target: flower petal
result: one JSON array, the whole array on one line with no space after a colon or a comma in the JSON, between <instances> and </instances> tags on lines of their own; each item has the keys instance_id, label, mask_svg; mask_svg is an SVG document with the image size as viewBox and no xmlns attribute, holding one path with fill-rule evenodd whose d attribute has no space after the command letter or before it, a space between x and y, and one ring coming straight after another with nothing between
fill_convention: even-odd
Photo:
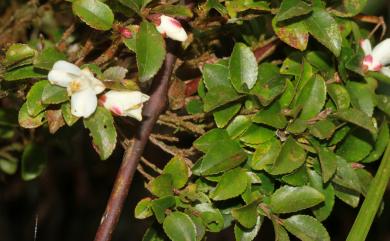
<instances>
[{"instance_id":1,"label":"flower petal","mask_svg":"<svg viewBox=\"0 0 390 241\"><path fill-rule=\"evenodd\" d=\"M389 38L387 39L386 39L374 47L372 54L374 59L374 60L378 61L380 64L385 65L390 64L390 38Z\"/></svg>"},{"instance_id":2,"label":"flower petal","mask_svg":"<svg viewBox=\"0 0 390 241\"><path fill-rule=\"evenodd\" d=\"M80 75L81 70L80 69L79 67L71 63L66 61L61 60L59 61L58 61L53 65L52 70L58 70L69 73L76 75Z\"/></svg>"},{"instance_id":3,"label":"flower petal","mask_svg":"<svg viewBox=\"0 0 390 241\"><path fill-rule=\"evenodd\" d=\"M75 79L75 75L59 70L51 70L48 75L48 79L51 84L58 85L64 87L68 87L72 80Z\"/></svg>"},{"instance_id":4,"label":"flower petal","mask_svg":"<svg viewBox=\"0 0 390 241\"><path fill-rule=\"evenodd\" d=\"M99 94L103 92L105 90L105 86L99 79L95 78L92 72L87 68L86 68L82 70L83 79L87 82L88 82L89 87L91 87L95 92L95 94Z\"/></svg>"},{"instance_id":5,"label":"flower petal","mask_svg":"<svg viewBox=\"0 0 390 241\"><path fill-rule=\"evenodd\" d=\"M180 22L173 18L165 15L161 15L160 20L160 24L157 28L157 29L160 33L165 34L170 38L174 40L181 41L185 41L188 37L186 32L180 23Z\"/></svg>"},{"instance_id":6,"label":"flower petal","mask_svg":"<svg viewBox=\"0 0 390 241\"><path fill-rule=\"evenodd\" d=\"M134 118L139 121L142 121L142 109L143 105L142 104L139 108L130 110L125 112L125 114L123 115L128 116Z\"/></svg>"},{"instance_id":7,"label":"flower petal","mask_svg":"<svg viewBox=\"0 0 390 241\"><path fill-rule=\"evenodd\" d=\"M360 41L360 45L363 50L365 55L369 55L372 54L372 47L370 42L369 39L365 39Z\"/></svg>"},{"instance_id":8,"label":"flower petal","mask_svg":"<svg viewBox=\"0 0 390 241\"><path fill-rule=\"evenodd\" d=\"M380 72L388 77L390 77L390 67L382 67L380 71Z\"/></svg>"},{"instance_id":9,"label":"flower petal","mask_svg":"<svg viewBox=\"0 0 390 241\"><path fill-rule=\"evenodd\" d=\"M89 88L86 89L75 93L71 96L71 113L76 116L78 117L82 117L87 118L92 115L95 111L97 106L97 98L95 93L93 89Z\"/></svg>"},{"instance_id":10,"label":"flower petal","mask_svg":"<svg viewBox=\"0 0 390 241\"><path fill-rule=\"evenodd\" d=\"M111 90L102 96L101 101L104 107L114 112L115 114L123 116L131 116L137 119L142 118L141 116L142 108L142 104L148 100L149 96L146 95L139 91L117 91ZM139 110L140 113L131 112L131 111L140 109Z\"/></svg>"}]
</instances>

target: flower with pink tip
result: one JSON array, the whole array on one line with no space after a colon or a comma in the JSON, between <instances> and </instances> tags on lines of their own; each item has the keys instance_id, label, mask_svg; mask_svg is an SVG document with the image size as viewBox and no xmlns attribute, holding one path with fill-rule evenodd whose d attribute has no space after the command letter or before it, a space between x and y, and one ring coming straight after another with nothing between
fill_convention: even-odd
<instances>
[{"instance_id":1,"label":"flower with pink tip","mask_svg":"<svg viewBox=\"0 0 390 241\"><path fill-rule=\"evenodd\" d=\"M116 115L121 116L127 116L132 117L140 121L142 120L142 113L143 103L149 100L149 96L144 94L139 91L119 91L111 90L106 93L99 98L100 102L105 108L109 110Z\"/></svg>"},{"instance_id":2,"label":"flower with pink tip","mask_svg":"<svg viewBox=\"0 0 390 241\"><path fill-rule=\"evenodd\" d=\"M389 77L390 77L390 68L385 66L389 64L390 64L390 38L384 40L377 45L372 49L371 42L367 39L361 41L360 45L364 52L365 56L362 65L364 70L380 72Z\"/></svg>"},{"instance_id":3,"label":"flower with pink tip","mask_svg":"<svg viewBox=\"0 0 390 241\"><path fill-rule=\"evenodd\" d=\"M157 20L159 21L155 21L158 23L157 30L162 34L174 40L180 41L182 42L187 40L187 34L180 22L173 18L165 15L161 15Z\"/></svg>"}]
</instances>

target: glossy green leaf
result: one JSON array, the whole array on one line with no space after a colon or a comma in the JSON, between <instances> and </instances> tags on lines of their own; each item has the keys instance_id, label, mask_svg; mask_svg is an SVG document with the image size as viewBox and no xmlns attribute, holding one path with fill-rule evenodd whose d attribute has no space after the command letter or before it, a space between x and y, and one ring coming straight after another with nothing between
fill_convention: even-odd
<instances>
[{"instance_id":1,"label":"glossy green leaf","mask_svg":"<svg viewBox=\"0 0 390 241\"><path fill-rule=\"evenodd\" d=\"M165 239L161 233L157 230L155 226L150 226L146 231L143 237L142 241L165 241Z\"/></svg>"},{"instance_id":2,"label":"glossy green leaf","mask_svg":"<svg viewBox=\"0 0 390 241\"><path fill-rule=\"evenodd\" d=\"M351 98L351 103L353 107L362 111L368 115L368 116L372 116L373 114L374 108L376 104L375 101L376 101L374 93L367 84L364 84L352 81L349 81L346 86L347 89Z\"/></svg>"},{"instance_id":3,"label":"glossy green leaf","mask_svg":"<svg viewBox=\"0 0 390 241\"><path fill-rule=\"evenodd\" d=\"M224 219L221 213L218 209L212 207L212 205L208 203L202 203L195 205L194 208L199 215L203 222L207 228L208 231L213 232L220 232L224 227Z\"/></svg>"},{"instance_id":4,"label":"glossy green leaf","mask_svg":"<svg viewBox=\"0 0 390 241\"><path fill-rule=\"evenodd\" d=\"M316 8L313 12L305 21L306 26L310 34L331 51L334 55L339 56L341 50L341 46L342 40L338 24L332 16L324 9L320 9Z\"/></svg>"},{"instance_id":5,"label":"glossy green leaf","mask_svg":"<svg viewBox=\"0 0 390 241\"><path fill-rule=\"evenodd\" d=\"M189 17L189 18L193 17L193 14L190 8L184 5L179 5L181 4L175 5L163 4L153 8L153 12L175 17Z\"/></svg>"},{"instance_id":6,"label":"glossy green leaf","mask_svg":"<svg viewBox=\"0 0 390 241\"><path fill-rule=\"evenodd\" d=\"M195 148L205 153L209 151L212 147L219 144L218 142L222 142L226 140L229 140L230 138L226 130L222 129L215 128L207 132L202 136L195 140L193 144Z\"/></svg>"},{"instance_id":7,"label":"glossy green leaf","mask_svg":"<svg viewBox=\"0 0 390 241\"><path fill-rule=\"evenodd\" d=\"M277 97L282 94L285 89L286 85L286 77L281 75L280 75L278 67L270 63L262 63L258 69L258 79L255 85L251 91L251 94L256 95L259 100L263 106L267 106Z\"/></svg>"},{"instance_id":8,"label":"glossy green leaf","mask_svg":"<svg viewBox=\"0 0 390 241\"><path fill-rule=\"evenodd\" d=\"M98 0L74 0L72 3L72 8L74 13L83 21L89 26L98 30L108 30L112 27L114 20L114 15L112 11L109 6L102 2Z\"/></svg>"},{"instance_id":9,"label":"glossy green leaf","mask_svg":"<svg viewBox=\"0 0 390 241\"><path fill-rule=\"evenodd\" d=\"M331 84L327 86L328 93L331 98L336 105L338 110L345 110L349 108L350 104L350 96L347 90L343 85L337 84Z\"/></svg>"},{"instance_id":10,"label":"glossy green leaf","mask_svg":"<svg viewBox=\"0 0 390 241\"><path fill-rule=\"evenodd\" d=\"M168 237L173 241L196 241L196 228L194 223L188 215L184 213L177 211L172 213L166 217L163 223L163 228Z\"/></svg>"},{"instance_id":11,"label":"glossy green leaf","mask_svg":"<svg viewBox=\"0 0 390 241\"><path fill-rule=\"evenodd\" d=\"M290 173L300 167L305 161L306 157L306 153L304 149L292 138L290 137L284 144L280 153L277 159L269 172L273 175L278 175L283 174Z\"/></svg>"},{"instance_id":12,"label":"glossy green leaf","mask_svg":"<svg viewBox=\"0 0 390 241\"><path fill-rule=\"evenodd\" d=\"M298 211L312 207L319 204L325 200L325 196L320 192L313 188L308 186L297 187L287 186L283 186L278 189L273 193L271 197L270 204L271 210L275 213L289 213Z\"/></svg>"},{"instance_id":13,"label":"glossy green leaf","mask_svg":"<svg viewBox=\"0 0 390 241\"><path fill-rule=\"evenodd\" d=\"M28 66L20 67L6 72L4 75L4 80L9 81L14 81L28 79L41 79L47 77L47 75L41 72L36 69L31 65Z\"/></svg>"},{"instance_id":14,"label":"glossy green leaf","mask_svg":"<svg viewBox=\"0 0 390 241\"><path fill-rule=\"evenodd\" d=\"M237 224L234 226L234 230L235 240L238 241L253 241L256 237L257 236L263 222L263 218L262 216L258 216L254 227L249 229L243 227L239 224Z\"/></svg>"},{"instance_id":15,"label":"glossy green leaf","mask_svg":"<svg viewBox=\"0 0 390 241\"><path fill-rule=\"evenodd\" d=\"M0 170L5 173L9 175L12 175L16 173L18 167L18 163L19 161L17 159L10 155L6 154L7 156L7 158L4 154L0 154Z\"/></svg>"},{"instance_id":16,"label":"glossy green leaf","mask_svg":"<svg viewBox=\"0 0 390 241\"><path fill-rule=\"evenodd\" d=\"M153 215L153 213L151 207L151 199L149 198L144 198L138 202L134 210L134 216L138 219L144 219L149 217Z\"/></svg>"},{"instance_id":17,"label":"glossy green leaf","mask_svg":"<svg viewBox=\"0 0 390 241\"><path fill-rule=\"evenodd\" d=\"M47 84L44 88L42 93L42 97L41 99L43 104L59 104L69 100L69 97L66 88L50 84Z\"/></svg>"},{"instance_id":18,"label":"glossy green leaf","mask_svg":"<svg viewBox=\"0 0 390 241\"><path fill-rule=\"evenodd\" d=\"M281 144L279 140L275 138L274 138L269 141L258 145L249 163L250 167L255 170L259 170L268 169L273 166L273 165L277 159L282 148Z\"/></svg>"},{"instance_id":19,"label":"glossy green leaf","mask_svg":"<svg viewBox=\"0 0 390 241\"><path fill-rule=\"evenodd\" d=\"M26 44L15 43L10 46L7 51L3 62L1 63L6 66L10 66L15 64L32 57L35 55L35 50Z\"/></svg>"},{"instance_id":20,"label":"glossy green leaf","mask_svg":"<svg viewBox=\"0 0 390 241\"><path fill-rule=\"evenodd\" d=\"M252 121L256 123L267 125L278 129L282 129L287 125L287 121L286 117L280 112L282 111L279 104L277 103L276 103L267 108L259 111L254 117Z\"/></svg>"},{"instance_id":21,"label":"glossy green leaf","mask_svg":"<svg viewBox=\"0 0 390 241\"><path fill-rule=\"evenodd\" d=\"M54 63L60 60L64 60L66 59L66 55L63 53L59 52L56 48L52 47L49 47L45 49L34 58L33 64L35 68L37 68L45 70L51 70L52 66L53 68Z\"/></svg>"},{"instance_id":22,"label":"glossy green leaf","mask_svg":"<svg viewBox=\"0 0 390 241\"><path fill-rule=\"evenodd\" d=\"M291 22L287 23L283 22L277 22L276 18L277 16L273 19L272 24L273 28L276 35L284 42L294 48L298 49L302 51L306 49L308 43L309 37L309 33L307 28L304 22L302 21Z\"/></svg>"},{"instance_id":23,"label":"glossy green leaf","mask_svg":"<svg viewBox=\"0 0 390 241\"><path fill-rule=\"evenodd\" d=\"M301 106L302 110L300 116L300 118L304 120L308 120L316 116L322 109L325 103L326 97L326 86L325 81L320 75L315 75L303 88L297 100L296 106Z\"/></svg>"},{"instance_id":24,"label":"glossy green leaf","mask_svg":"<svg viewBox=\"0 0 390 241\"><path fill-rule=\"evenodd\" d=\"M328 182L333 176L335 174L337 167L337 163L336 161L339 157L332 151L327 148L323 147L319 147L318 155L320 160L322 177L324 183Z\"/></svg>"},{"instance_id":25,"label":"glossy green leaf","mask_svg":"<svg viewBox=\"0 0 390 241\"><path fill-rule=\"evenodd\" d=\"M309 125L310 132L312 135L320 139L330 139L335 131L336 129L336 125L331 121L327 119L323 120L321 120L310 126Z\"/></svg>"},{"instance_id":26,"label":"glossy green leaf","mask_svg":"<svg viewBox=\"0 0 390 241\"><path fill-rule=\"evenodd\" d=\"M365 113L359 110L352 108L347 110L337 112L336 115L339 118L345 121L352 123L365 129L369 131L375 136L376 136L377 132L377 128L375 127L373 122L371 118Z\"/></svg>"},{"instance_id":27,"label":"glossy green leaf","mask_svg":"<svg viewBox=\"0 0 390 241\"><path fill-rule=\"evenodd\" d=\"M258 68L256 59L251 49L244 44L240 43L236 43L233 49L229 62L229 77L234 88L239 92L246 92L251 89L252 89L256 82L258 73Z\"/></svg>"},{"instance_id":28,"label":"glossy green leaf","mask_svg":"<svg viewBox=\"0 0 390 241\"><path fill-rule=\"evenodd\" d=\"M377 95L377 107L389 116L390 116L390 96L386 95Z\"/></svg>"},{"instance_id":29,"label":"glossy green leaf","mask_svg":"<svg viewBox=\"0 0 390 241\"><path fill-rule=\"evenodd\" d=\"M338 185L334 185L335 193L336 197L348 205L354 208L355 208L359 205L360 197L359 193L355 191L348 189Z\"/></svg>"},{"instance_id":30,"label":"glossy green leaf","mask_svg":"<svg viewBox=\"0 0 390 241\"><path fill-rule=\"evenodd\" d=\"M335 192L333 187L332 184L323 184L321 176L314 171L315 170L308 170L308 174L310 182L310 186L314 188L320 192L325 196L325 198L324 202L312 208L312 211L315 217L321 222L327 219L331 213L332 212L335 201Z\"/></svg>"},{"instance_id":31,"label":"glossy green leaf","mask_svg":"<svg viewBox=\"0 0 390 241\"><path fill-rule=\"evenodd\" d=\"M287 232L277 221L272 221L273 225L275 234L275 241L290 241L290 240L289 236Z\"/></svg>"},{"instance_id":32,"label":"glossy green leaf","mask_svg":"<svg viewBox=\"0 0 390 241\"><path fill-rule=\"evenodd\" d=\"M151 206L151 207L156 218L159 223L163 223L164 220L166 215L166 211L171 208L173 208L176 204L176 200L174 196L166 196L161 198L153 200L152 199Z\"/></svg>"},{"instance_id":33,"label":"glossy green leaf","mask_svg":"<svg viewBox=\"0 0 390 241\"><path fill-rule=\"evenodd\" d=\"M253 228L256 224L258 218L257 209L259 202L255 201L247 205L237 208L232 209L231 213L233 217L239 224L245 228L249 229Z\"/></svg>"},{"instance_id":34,"label":"glossy green leaf","mask_svg":"<svg viewBox=\"0 0 390 241\"><path fill-rule=\"evenodd\" d=\"M27 95L26 98L27 109L30 116L36 116L41 112L46 109L46 105L43 104L41 98L42 100L42 95L43 91L48 84L49 86L49 82L47 80L43 80L36 83L32 86Z\"/></svg>"},{"instance_id":35,"label":"glossy green leaf","mask_svg":"<svg viewBox=\"0 0 390 241\"><path fill-rule=\"evenodd\" d=\"M279 11L275 17L277 21L282 21L295 17L307 14L311 12L312 11L312 7L310 5L303 1L299 0L284 0L280 5Z\"/></svg>"},{"instance_id":36,"label":"glossy green leaf","mask_svg":"<svg viewBox=\"0 0 390 241\"><path fill-rule=\"evenodd\" d=\"M349 162L358 162L362 160L366 157L367 157L373 148L366 138L350 134L337 149L336 153L340 156L342 157Z\"/></svg>"},{"instance_id":37,"label":"glossy green leaf","mask_svg":"<svg viewBox=\"0 0 390 241\"><path fill-rule=\"evenodd\" d=\"M226 172L222 175L221 179L218 184L214 191L212 192L211 197L214 200L224 200L236 197L243 193L245 190L247 185L248 179L246 173L243 169L239 168L236 168Z\"/></svg>"},{"instance_id":38,"label":"glossy green leaf","mask_svg":"<svg viewBox=\"0 0 390 241\"><path fill-rule=\"evenodd\" d=\"M226 129L227 132L231 138L235 139L242 135L252 124L252 123L251 119L247 116L243 115L239 115L234 118Z\"/></svg>"},{"instance_id":39,"label":"glossy green leaf","mask_svg":"<svg viewBox=\"0 0 390 241\"><path fill-rule=\"evenodd\" d=\"M162 174L149 182L147 185L148 190L154 195L158 197L160 197L169 196L173 194L173 180L170 174Z\"/></svg>"},{"instance_id":40,"label":"glossy green leaf","mask_svg":"<svg viewBox=\"0 0 390 241\"><path fill-rule=\"evenodd\" d=\"M226 126L231 119L236 115L241 108L241 104L239 103L234 103L224 108L218 109L217 110L213 112L214 120L215 121L218 128L222 128Z\"/></svg>"},{"instance_id":41,"label":"glossy green leaf","mask_svg":"<svg viewBox=\"0 0 390 241\"><path fill-rule=\"evenodd\" d=\"M312 241L317 240L326 241L330 241L329 235L327 231L321 223L316 219L310 216L306 215L295 215L291 217L284 220L282 225L291 233L303 241Z\"/></svg>"},{"instance_id":42,"label":"glossy green leaf","mask_svg":"<svg viewBox=\"0 0 390 241\"><path fill-rule=\"evenodd\" d=\"M165 58L165 53L166 53L164 40L161 34L157 30L155 26L149 22L143 21L140 26L140 29L136 37L136 52L138 71L139 78L141 82L145 82L152 78L158 71L162 65Z\"/></svg>"},{"instance_id":43,"label":"glossy green leaf","mask_svg":"<svg viewBox=\"0 0 390 241\"><path fill-rule=\"evenodd\" d=\"M383 121L383 122L379 130L379 133L376 141L375 144L374 150L363 160L361 161L364 163L369 163L377 160L381 157L385 150L386 149L387 143L390 137L389 129L388 125L386 121Z\"/></svg>"},{"instance_id":44,"label":"glossy green leaf","mask_svg":"<svg viewBox=\"0 0 390 241\"><path fill-rule=\"evenodd\" d=\"M24 128L36 128L44 124L46 120L45 117L45 113L43 112L39 113L37 116L33 117L29 115L27 107L27 103L23 104L19 111L18 118L19 125Z\"/></svg>"},{"instance_id":45,"label":"glossy green leaf","mask_svg":"<svg viewBox=\"0 0 390 241\"><path fill-rule=\"evenodd\" d=\"M338 156L337 160L336 158L337 164L337 168L336 173L333 179L332 178L332 182L337 184L339 186L358 192L362 191L361 190L358 177L355 172L354 170L348 162L342 158Z\"/></svg>"},{"instance_id":46,"label":"glossy green leaf","mask_svg":"<svg viewBox=\"0 0 390 241\"><path fill-rule=\"evenodd\" d=\"M263 126L255 124L252 124L243 134L240 138L240 141L250 144L260 144L268 141L272 139L275 135L275 131L271 129L263 127Z\"/></svg>"},{"instance_id":47,"label":"glossy green leaf","mask_svg":"<svg viewBox=\"0 0 390 241\"><path fill-rule=\"evenodd\" d=\"M172 184L174 188L180 189L180 188L184 187L188 180L189 176L189 168L188 168L186 163L182 158L177 156L177 157L172 158L165 166L163 170L163 174L170 174L172 180Z\"/></svg>"},{"instance_id":48,"label":"glossy green leaf","mask_svg":"<svg viewBox=\"0 0 390 241\"><path fill-rule=\"evenodd\" d=\"M88 118L84 119L84 126L88 129L93 140L93 144L95 149L99 155L102 160L106 160L110 156L114 150L116 146L117 139L117 135L115 127L113 118L110 112L106 109L102 107L97 107L97 108L94 114Z\"/></svg>"},{"instance_id":49,"label":"glossy green leaf","mask_svg":"<svg viewBox=\"0 0 390 241\"><path fill-rule=\"evenodd\" d=\"M71 112L71 106L69 102L68 102L61 104L61 110L65 123L69 126L71 126L79 120L79 117L74 116Z\"/></svg>"},{"instance_id":50,"label":"glossy green leaf","mask_svg":"<svg viewBox=\"0 0 390 241\"><path fill-rule=\"evenodd\" d=\"M25 148L22 155L21 168L21 175L23 180L27 181L32 180L39 176L43 171L46 165L47 159L46 153L44 151L40 146L34 143L29 143Z\"/></svg>"}]
</instances>

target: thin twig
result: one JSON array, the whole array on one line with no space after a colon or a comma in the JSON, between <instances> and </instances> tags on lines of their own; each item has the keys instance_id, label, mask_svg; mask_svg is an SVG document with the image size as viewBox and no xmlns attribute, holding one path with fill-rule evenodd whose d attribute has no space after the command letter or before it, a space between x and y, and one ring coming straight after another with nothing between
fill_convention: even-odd
<instances>
[{"instance_id":1,"label":"thin twig","mask_svg":"<svg viewBox=\"0 0 390 241\"><path fill-rule=\"evenodd\" d=\"M163 171L154 164L147 160L146 158L142 157L141 158L141 162L142 162L147 166L157 173L162 174Z\"/></svg>"},{"instance_id":2,"label":"thin twig","mask_svg":"<svg viewBox=\"0 0 390 241\"><path fill-rule=\"evenodd\" d=\"M155 178L153 177L144 170L141 164L140 163L137 167L137 171L144 177L149 181L153 180Z\"/></svg>"},{"instance_id":3,"label":"thin twig","mask_svg":"<svg viewBox=\"0 0 390 241\"><path fill-rule=\"evenodd\" d=\"M153 81L150 100L146 104L143 110L144 119L137 130L133 144L125 152L121 166L119 170L109 199L105 211L103 215L95 237L95 241L110 241L112 237L112 234L117 224L135 172L151 132L159 116L166 109L168 87L174 65L177 57L172 52L176 44L168 40L167 41L167 53L166 58L162 67L156 76Z\"/></svg>"}]
</instances>

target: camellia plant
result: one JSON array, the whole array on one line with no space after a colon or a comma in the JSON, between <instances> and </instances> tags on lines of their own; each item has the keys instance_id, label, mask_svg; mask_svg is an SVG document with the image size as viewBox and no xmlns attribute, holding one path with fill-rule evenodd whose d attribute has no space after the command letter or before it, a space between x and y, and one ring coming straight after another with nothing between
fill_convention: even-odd
<instances>
[{"instance_id":1,"label":"camellia plant","mask_svg":"<svg viewBox=\"0 0 390 241\"><path fill-rule=\"evenodd\" d=\"M143 241L205 241L208 233L218 233L231 226L237 241L250 241L261 235L261 225L268 220L273 224L276 241L287 241L291 235L305 241L327 241L332 235L322 223L331 215L335 202L343 202L355 209L364 200L347 241L364 240L379 209L390 174L389 119L390 113L390 39L384 39L385 29L384 18L360 14L367 0L281 0L267 1L245 0L164 1L142 0L69 0L67 1L29 1L17 14L28 18L36 31L27 34L28 39L13 39L11 31L0 33L0 44L5 46L1 59L0 71L2 100L0 128L1 135L0 170L10 175L16 173L19 165L22 178L27 181L39 177L45 166L45 152L38 140L46 139L45 130L55 135L59 129L86 128L90 133L92 145L102 160L108 159L116 148L124 148L123 160L95 237L96 241L110 240L125 202L134 174L138 170L143 176L150 195L139 201L134 211L136 219L154 219L154 224L145 233ZM148 141L172 156L163 166L146 159L143 152ZM31 130L23 139L14 136L19 127ZM192 137L190 147L184 147L180 132ZM66 9L69 21L62 24L59 9ZM380 161L379 169L372 173L365 169Z\"/></svg>"}]
</instances>

